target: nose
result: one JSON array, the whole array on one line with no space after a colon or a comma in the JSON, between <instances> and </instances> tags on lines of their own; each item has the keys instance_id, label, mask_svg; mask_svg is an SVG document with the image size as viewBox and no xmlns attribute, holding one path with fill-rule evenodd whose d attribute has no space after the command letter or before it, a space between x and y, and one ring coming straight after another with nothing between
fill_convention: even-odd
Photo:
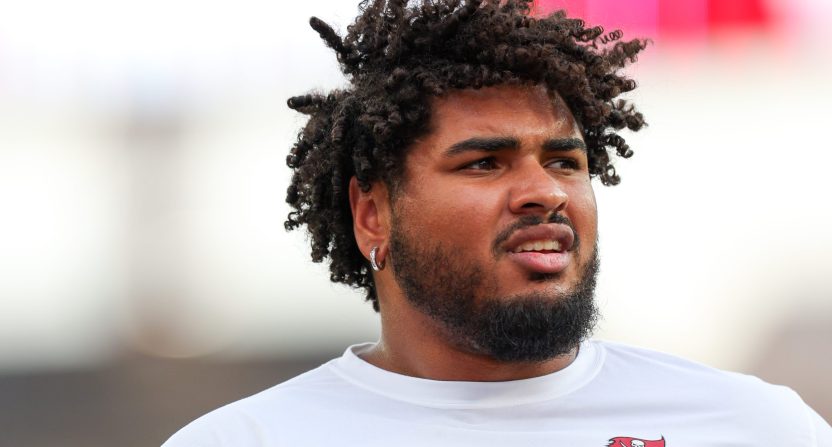
<instances>
[{"instance_id":1,"label":"nose","mask_svg":"<svg viewBox=\"0 0 832 447\"><path fill-rule=\"evenodd\" d=\"M510 211L515 214L546 214L552 212L556 213L565 209L568 203L568 196L556 178L535 160L522 169L517 170L511 189L509 204Z\"/></svg>"}]
</instances>

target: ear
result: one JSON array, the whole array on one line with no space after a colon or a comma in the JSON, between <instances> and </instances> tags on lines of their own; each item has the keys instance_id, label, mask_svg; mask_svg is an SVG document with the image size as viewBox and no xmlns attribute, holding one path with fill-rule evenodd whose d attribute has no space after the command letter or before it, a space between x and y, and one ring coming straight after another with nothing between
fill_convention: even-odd
<instances>
[{"instance_id":1,"label":"ear","mask_svg":"<svg viewBox=\"0 0 832 447\"><path fill-rule=\"evenodd\" d=\"M390 205L386 185L380 181L373 183L369 191L362 191L357 179L354 175L349 182L349 194L350 204L353 220L354 234L359 249L367 260L370 257L370 252L374 246L379 246L378 259L383 262L388 250L390 213Z\"/></svg>"}]
</instances>

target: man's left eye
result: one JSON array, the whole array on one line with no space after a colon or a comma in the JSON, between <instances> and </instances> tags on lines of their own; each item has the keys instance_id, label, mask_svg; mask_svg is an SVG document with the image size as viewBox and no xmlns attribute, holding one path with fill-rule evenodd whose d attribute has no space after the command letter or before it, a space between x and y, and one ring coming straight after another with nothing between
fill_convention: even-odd
<instances>
[{"instance_id":1,"label":"man's left eye","mask_svg":"<svg viewBox=\"0 0 832 447\"><path fill-rule=\"evenodd\" d=\"M496 168L496 162L493 158L489 157L484 159L477 160L464 166L463 165L463 169L479 170L491 170Z\"/></svg>"},{"instance_id":2,"label":"man's left eye","mask_svg":"<svg viewBox=\"0 0 832 447\"><path fill-rule=\"evenodd\" d=\"M548 162L546 166L552 168L556 169L560 169L575 170L579 168L578 162L574 160L570 159L556 159Z\"/></svg>"}]
</instances>

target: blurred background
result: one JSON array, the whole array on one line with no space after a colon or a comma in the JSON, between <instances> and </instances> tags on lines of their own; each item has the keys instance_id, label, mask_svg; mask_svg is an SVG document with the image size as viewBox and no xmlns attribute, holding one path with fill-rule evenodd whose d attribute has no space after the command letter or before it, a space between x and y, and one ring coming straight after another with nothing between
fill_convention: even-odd
<instances>
[{"instance_id":1,"label":"blurred background","mask_svg":"<svg viewBox=\"0 0 832 447\"><path fill-rule=\"evenodd\" d=\"M310 263L304 234L284 232L285 190L290 176L283 160L305 119L285 106L288 96L344 85L335 60L306 22L316 14L344 32L356 13L355 1L321 0L311 2L158 0L0 1L0 446L157 446L182 425L210 409L271 386L340 354L347 345L378 338L379 319L355 291L330 284L326 267ZM646 115L650 127L627 138L637 155L617 165L624 182L613 189L596 185L600 213L602 264L598 295L604 317L595 336L650 347L793 387L827 420L832 420L832 218L827 177L832 161L829 139L832 57L828 45L832 3L824 0L540 0L539 13L561 8L630 37L647 36L655 41L631 70L641 86L630 97Z\"/></svg>"}]
</instances>

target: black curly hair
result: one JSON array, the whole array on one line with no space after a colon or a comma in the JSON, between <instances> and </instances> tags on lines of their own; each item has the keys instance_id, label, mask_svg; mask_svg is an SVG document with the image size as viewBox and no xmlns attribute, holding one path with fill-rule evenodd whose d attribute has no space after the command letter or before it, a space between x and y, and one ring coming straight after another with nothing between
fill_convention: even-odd
<instances>
[{"instance_id":1,"label":"black curly hair","mask_svg":"<svg viewBox=\"0 0 832 447\"><path fill-rule=\"evenodd\" d=\"M503 84L542 85L561 94L582 130L588 150L589 172L607 186L620 183L610 159L612 151L627 159L633 153L617 131L626 127L636 132L645 124L642 116L627 101L615 98L637 86L620 72L648 43L644 40L622 41L620 31L604 34L602 27L587 27L581 19L568 18L563 10L535 18L532 0L422 0L411 6L407 0L362 0L359 15L343 39L330 26L314 16L310 25L335 52L349 86L326 94L308 94L288 99L289 107L310 117L286 161L294 173L285 199L293 209L284 225L288 231L305 224L311 237L311 255L314 263L330 258L331 280L364 289L376 312L379 306L370 267L356 244L347 187L354 175L363 191L368 191L374 181L384 181L394 199L401 181L410 142L428 131L432 99L455 89L479 88Z\"/></svg>"}]
</instances>

